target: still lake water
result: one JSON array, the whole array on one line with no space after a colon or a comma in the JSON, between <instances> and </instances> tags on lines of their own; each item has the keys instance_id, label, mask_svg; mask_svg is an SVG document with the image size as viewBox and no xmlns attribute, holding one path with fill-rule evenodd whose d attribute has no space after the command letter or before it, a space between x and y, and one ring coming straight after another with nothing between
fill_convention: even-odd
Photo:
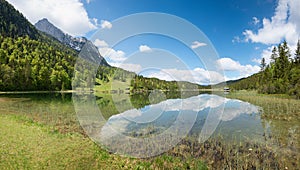
<instances>
[{"instance_id":1,"label":"still lake water","mask_svg":"<svg viewBox=\"0 0 300 170\"><path fill-rule=\"evenodd\" d=\"M260 117L262 109L250 103L238 100L225 98L217 95L209 94L203 94L182 98L173 98L157 95L160 100L155 100L155 97L146 101L145 97L148 98L148 94L143 97L140 95L133 96L116 94L112 95L106 94L98 96L88 96L83 100L79 97L81 104L74 107L74 101L76 101L76 95L68 94L52 93L48 94L0 94L0 114L15 114L29 117L35 121L53 126L57 130L64 132L78 132L83 133L82 128L94 141L102 143L113 151L126 154L127 150L119 151L117 146L122 146L117 144L135 139L139 139L143 140L148 139L161 139L167 136L174 136L163 140L170 145L161 148L161 150L166 151L186 136L195 137L200 143L209 138L214 138L221 137L223 141L229 144L241 144L246 141L250 142L260 143L271 146L276 149L285 148L297 153L299 148L298 138L299 128L299 124L291 122L284 122L273 120L265 120ZM85 108L90 104L88 97L96 98L94 102L101 112L90 116L90 110ZM151 151L148 156L160 153ZM133 151L132 156L138 156ZM86 110L80 113L80 109ZM83 116L82 113L88 113Z\"/></svg>"},{"instance_id":2,"label":"still lake water","mask_svg":"<svg viewBox=\"0 0 300 170\"><path fill-rule=\"evenodd\" d=\"M125 135L132 134L139 136L148 135L146 131L151 129L151 134L160 133L174 125L174 123L180 116L185 117L186 122L184 122L181 128L190 129L189 135L198 136L204 133L204 129L210 132L211 135L216 136L223 136L226 140L230 141L234 140L239 141L245 139L250 139L260 140L261 136L267 131L262 125L260 117L260 108L249 103L238 100L229 99L215 95L207 94L201 94L201 95L183 99L168 99L159 103L145 106L139 109L133 109L122 112L122 113L111 116L104 127L109 126L117 132L121 132ZM105 134L105 130L101 133Z\"/></svg>"}]
</instances>

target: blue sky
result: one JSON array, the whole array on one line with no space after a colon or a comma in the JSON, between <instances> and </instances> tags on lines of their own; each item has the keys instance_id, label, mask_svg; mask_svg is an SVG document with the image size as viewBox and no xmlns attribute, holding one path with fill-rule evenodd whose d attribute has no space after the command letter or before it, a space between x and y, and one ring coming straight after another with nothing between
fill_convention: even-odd
<instances>
[{"instance_id":1,"label":"blue sky","mask_svg":"<svg viewBox=\"0 0 300 170\"><path fill-rule=\"evenodd\" d=\"M191 73L195 79L191 80L186 74L186 70L176 68L163 71L179 75L187 80L202 84L207 84L209 79L208 70L204 65L191 59L194 54L191 49L175 40L171 38L157 35L142 35L132 37L112 47L100 37L95 37L95 32L102 28L108 30L114 28L114 23L118 18L137 13L148 12L159 12L174 15L184 19L198 27L207 37L215 48L219 56L217 64L224 69L226 80L239 78L251 75L259 71L259 62L263 56L268 62L272 47L286 39L293 50L300 35L300 15L298 11L300 4L300 0L217 0L213 1L199 0L188 1L180 0L87 0L29 0L25 1L17 0L7 0L11 3L27 17L32 23L36 23L40 18L48 18L53 24L57 26L65 32L74 36L85 36L94 40L98 39L97 44L103 55L108 49L112 51L105 57L110 64L123 67L130 70L138 72L144 69L142 66L136 64L123 62L133 54L139 52L141 53L155 51L154 49L160 49L176 56L189 66ZM155 76L162 79L173 79L160 72L148 76Z\"/></svg>"},{"instance_id":2,"label":"blue sky","mask_svg":"<svg viewBox=\"0 0 300 170\"><path fill-rule=\"evenodd\" d=\"M230 57L234 59L239 60L241 64L245 64L251 62L251 59L257 55L254 50L257 45L253 44L231 43L235 36L240 36L245 29L258 27L251 23L255 15L257 18L270 17L273 13L275 5L271 0L270 3L259 3L254 0L247 1L243 0L230 0L208 1L176 1L161 0L157 1L141 0L125 0L120 4L118 0L102 1L95 0L88 3L86 8L92 18L93 17L101 16L107 20L112 21L120 17L134 13L145 12L160 12L172 14L183 18L191 22L204 32L212 42L219 53L220 57Z\"/></svg>"}]
</instances>

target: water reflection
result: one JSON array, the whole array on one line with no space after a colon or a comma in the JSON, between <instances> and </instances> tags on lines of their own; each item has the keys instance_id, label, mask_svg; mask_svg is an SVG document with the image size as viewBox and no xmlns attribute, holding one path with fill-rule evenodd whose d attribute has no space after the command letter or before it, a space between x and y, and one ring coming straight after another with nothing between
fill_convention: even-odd
<instances>
[{"instance_id":1,"label":"water reflection","mask_svg":"<svg viewBox=\"0 0 300 170\"><path fill-rule=\"evenodd\" d=\"M115 152L128 154L128 149L124 150L124 142L132 151L137 145L142 146L148 146L153 144L145 139L150 139L157 144L162 144L161 140L167 140L171 146L176 144L187 135L199 137L199 142L203 142L212 136L214 137L221 134L229 140L238 138L243 134L243 139L253 137L253 134L261 134L264 132L260 119L256 116L259 112L259 108L249 103L238 100L229 99L215 95L205 94L191 97L184 99L170 99L154 104L145 106L139 109L134 108L112 116L108 120L98 133L95 139L99 141L112 151ZM132 154L137 154L141 152L129 152ZM135 140L139 140L139 142L134 142ZM156 139L158 135L160 139ZM168 147L161 147L167 149ZM152 153L156 151L151 151Z\"/></svg>"},{"instance_id":2,"label":"water reflection","mask_svg":"<svg viewBox=\"0 0 300 170\"><path fill-rule=\"evenodd\" d=\"M172 117L176 116L181 111L189 111L194 112L200 117L206 117L209 109L217 109L213 111L212 110L211 114L219 114L215 111L220 111L216 108L224 107L223 105L225 105L222 115L217 117L222 121L231 121L245 114L251 115L259 113L259 108L249 103L238 100L227 99L216 95L203 94L198 96L192 97L185 99L169 99L160 103L146 106L140 109L132 109L116 115L111 116L108 121L109 125L116 129L122 128L123 129L132 130L127 128L132 124L140 124L140 126L144 126L148 124L153 124L159 126L165 126L165 124L171 124L172 120ZM160 121L161 119L165 119L164 121ZM157 123L162 122L163 124Z\"/></svg>"}]
</instances>

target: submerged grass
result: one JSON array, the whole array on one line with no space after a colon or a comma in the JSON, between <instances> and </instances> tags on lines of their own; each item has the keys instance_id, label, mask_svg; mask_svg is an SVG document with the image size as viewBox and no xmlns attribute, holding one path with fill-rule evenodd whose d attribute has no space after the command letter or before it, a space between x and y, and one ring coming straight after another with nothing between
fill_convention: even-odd
<instances>
[{"instance_id":1,"label":"submerged grass","mask_svg":"<svg viewBox=\"0 0 300 170\"><path fill-rule=\"evenodd\" d=\"M226 97L235 99L239 99L250 103L261 107L262 114L261 112L261 114L262 118L274 120L278 120L289 121L295 120L300 121L300 100L293 99L290 97L286 95L274 94L276 95L259 94L255 91L248 91L242 90L240 91L232 92L225 96Z\"/></svg>"},{"instance_id":2,"label":"submerged grass","mask_svg":"<svg viewBox=\"0 0 300 170\"><path fill-rule=\"evenodd\" d=\"M259 143L255 143L251 141L244 142L243 144L235 143L228 144L220 137L217 138L211 138L204 142L200 143L196 140L189 138L190 139L185 139L176 147L169 151L169 155L173 155L176 157L191 157L195 159L203 159L210 169L300 169L300 155L296 152L290 152L284 154L275 149L263 144Z\"/></svg>"}]
</instances>

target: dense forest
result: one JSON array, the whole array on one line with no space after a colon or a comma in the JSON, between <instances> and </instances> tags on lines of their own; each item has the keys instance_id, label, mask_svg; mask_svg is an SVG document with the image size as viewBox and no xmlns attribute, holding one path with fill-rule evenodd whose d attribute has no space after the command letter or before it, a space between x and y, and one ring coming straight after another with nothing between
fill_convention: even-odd
<instances>
[{"instance_id":1,"label":"dense forest","mask_svg":"<svg viewBox=\"0 0 300 170\"><path fill-rule=\"evenodd\" d=\"M260 72L240 81L234 83L228 86L234 89L238 90L245 89L251 89L258 90L259 93L276 94L287 94L295 97L299 99L300 97L300 39L297 44L297 50L293 53L290 49L286 41L273 48L271 57L271 62L268 64L266 64L264 57L261 62L261 70Z\"/></svg>"},{"instance_id":2,"label":"dense forest","mask_svg":"<svg viewBox=\"0 0 300 170\"><path fill-rule=\"evenodd\" d=\"M1 91L26 90L52 90L71 89L71 80L73 76L73 67L76 60L77 52L62 44L53 38L46 35L36 29L21 13L14 9L14 7L4 0L0 0L0 77L0 87Z\"/></svg>"},{"instance_id":3,"label":"dense forest","mask_svg":"<svg viewBox=\"0 0 300 170\"><path fill-rule=\"evenodd\" d=\"M75 58L71 55L64 51L59 50L47 43L36 40L30 39L28 36L15 38L7 37L0 36L0 71L0 90L52 90L71 89L71 82L73 74L73 66L75 62Z\"/></svg>"},{"instance_id":4,"label":"dense forest","mask_svg":"<svg viewBox=\"0 0 300 170\"><path fill-rule=\"evenodd\" d=\"M21 13L14 9L14 7L4 0L0 0L0 35L4 36L5 37L9 37L16 38L22 36L28 36L33 39L37 39L39 36L38 32L33 25L30 24Z\"/></svg>"},{"instance_id":5,"label":"dense forest","mask_svg":"<svg viewBox=\"0 0 300 170\"><path fill-rule=\"evenodd\" d=\"M136 75L131 81L131 85L133 89L133 91L137 92L142 91L158 90L169 91L185 91L203 89L209 89L212 87L208 86L203 86L196 84L188 82L180 81L179 82L175 81L170 81L160 80L156 78L146 78L142 76L138 75Z\"/></svg>"}]
</instances>

